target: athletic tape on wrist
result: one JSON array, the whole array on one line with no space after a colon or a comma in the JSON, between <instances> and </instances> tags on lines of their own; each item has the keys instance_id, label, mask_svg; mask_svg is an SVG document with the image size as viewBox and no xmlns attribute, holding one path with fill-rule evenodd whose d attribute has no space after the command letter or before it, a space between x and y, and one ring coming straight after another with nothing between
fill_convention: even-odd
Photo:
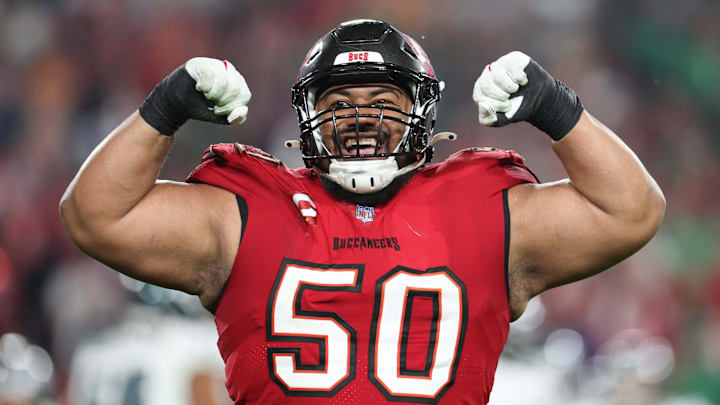
<instances>
[{"instance_id":1,"label":"athletic tape on wrist","mask_svg":"<svg viewBox=\"0 0 720 405\"><path fill-rule=\"evenodd\" d=\"M179 67L159 83L158 83L139 108L139 113L144 120L163 135L172 136L189 119L189 115L179 110L177 103L178 94L188 90L195 91L194 86L194 81L185 70L184 65Z\"/></svg>"},{"instance_id":2,"label":"athletic tape on wrist","mask_svg":"<svg viewBox=\"0 0 720 405\"><path fill-rule=\"evenodd\" d=\"M558 141L564 137L577 124L584 109L580 100L573 90L559 80L555 79L556 92L553 100L545 100L535 115L536 118L529 122L550 136L554 141Z\"/></svg>"}]
</instances>

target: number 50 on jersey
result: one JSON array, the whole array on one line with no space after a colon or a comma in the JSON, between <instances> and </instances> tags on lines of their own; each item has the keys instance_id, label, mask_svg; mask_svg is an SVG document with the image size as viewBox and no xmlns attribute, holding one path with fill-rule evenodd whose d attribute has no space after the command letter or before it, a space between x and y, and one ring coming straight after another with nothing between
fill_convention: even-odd
<instances>
[{"instance_id":1,"label":"number 50 on jersey","mask_svg":"<svg viewBox=\"0 0 720 405\"><path fill-rule=\"evenodd\" d=\"M424 271L397 266L376 280L374 305L368 350L368 378L388 399L430 403L436 402L452 384L462 348L467 320L467 298L464 284L446 267L431 268ZM357 351L357 331L335 312L312 311L300 308L304 290L341 291L351 294L361 292L364 266L360 264L344 265L323 265L284 259L267 305L267 340L274 342L300 342L317 344L319 348L319 364L303 364L299 347L273 347L268 349L268 361L270 377L287 395L302 396L333 396L355 378ZM413 303L416 297L425 297L432 302L432 320L427 354L424 369L407 369L407 352Z\"/></svg>"}]
</instances>

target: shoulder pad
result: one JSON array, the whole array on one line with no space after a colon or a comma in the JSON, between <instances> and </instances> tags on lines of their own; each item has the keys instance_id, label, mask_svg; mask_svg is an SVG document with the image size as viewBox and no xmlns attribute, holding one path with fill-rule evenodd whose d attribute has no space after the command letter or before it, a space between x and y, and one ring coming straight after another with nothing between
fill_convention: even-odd
<instances>
[{"instance_id":1,"label":"shoulder pad","mask_svg":"<svg viewBox=\"0 0 720 405\"><path fill-rule=\"evenodd\" d=\"M473 157L478 157L488 159L500 160L519 165L525 165L525 161L523 157L513 150L498 149L493 147L484 147L476 146L459 150L448 157L447 161L456 158L465 153Z\"/></svg>"},{"instance_id":2,"label":"shoulder pad","mask_svg":"<svg viewBox=\"0 0 720 405\"><path fill-rule=\"evenodd\" d=\"M462 149L454 153L447 158L445 162L466 162L470 161L477 162L488 162L496 161L498 165L503 166L511 165L520 167L524 169L538 182L540 182L535 174L525 163L525 159L519 154L513 150L498 149L493 147L480 147L479 146Z\"/></svg>"},{"instance_id":3,"label":"shoulder pad","mask_svg":"<svg viewBox=\"0 0 720 405\"><path fill-rule=\"evenodd\" d=\"M215 144L206 149L202 156L202 160L203 162L214 159L220 159L224 161L232 161L232 160L247 156L256 159L269 162L279 166L283 164L281 161L272 155L258 148L248 145L237 143L222 143L220 144Z\"/></svg>"},{"instance_id":4,"label":"shoulder pad","mask_svg":"<svg viewBox=\"0 0 720 405\"><path fill-rule=\"evenodd\" d=\"M248 145L236 143L234 145L237 150L247 155L258 159L262 159L268 161L277 165L282 165L281 161L272 155L258 148Z\"/></svg>"},{"instance_id":5,"label":"shoulder pad","mask_svg":"<svg viewBox=\"0 0 720 405\"><path fill-rule=\"evenodd\" d=\"M498 149L494 147L478 146L472 146L474 147L470 147L462 149L452 154L450 157L451 158L458 154L462 152L468 151L477 152L486 152L495 151Z\"/></svg>"}]
</instances>

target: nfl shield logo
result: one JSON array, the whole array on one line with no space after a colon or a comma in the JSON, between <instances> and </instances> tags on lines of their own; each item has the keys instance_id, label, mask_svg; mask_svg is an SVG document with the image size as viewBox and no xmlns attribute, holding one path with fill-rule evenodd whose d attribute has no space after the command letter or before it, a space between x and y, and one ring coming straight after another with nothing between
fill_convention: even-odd
<instances>
[{"instance_id":1,"label":"nfl shield logo","mask_svg":"<svg viewBox=\"0 0 720 405\"><path fill-rule=\"evenodd\" d=\"M364 223L367 223L373 221L375 216L374 211L374 207L368 207L364 206L356 205L356 218Z\"/></svg>"}]
</instances>

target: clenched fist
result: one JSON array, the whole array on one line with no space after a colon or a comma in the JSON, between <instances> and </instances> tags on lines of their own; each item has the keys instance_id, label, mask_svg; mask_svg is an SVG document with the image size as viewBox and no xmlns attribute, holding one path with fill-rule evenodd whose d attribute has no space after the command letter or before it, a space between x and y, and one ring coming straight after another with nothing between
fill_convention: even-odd
<instances>
[{"instance_id":1,"label":"clenched fist","mask_svg":"<svg viewBox=\"0 0 720 405\"><path fill-rule=\"evenodd\" d=\"M245 121L248 110L247 104L251 97L251 93L243 77L230 62L206 57L195 57L176 69L158 84L140 107L139 111L144 120L164 135L172 135L188 118L223 124L239 124Z\"/></svg>"},{"instance_id":2,"label":"clenched fist","mask_svg":"<svg viewBox=\"0 0 720 405\"><path fill-rule=\"evenodd\" d=\"M566 135L578 121L583 110L582 104L572 89L553 77L530 57L522 52L514 51L503 56L496 61L486 66L474 85L473 99L478 105L480 123L487 126L503 126L514 122L527 121L549 135L552 139L557 141Z\"/></svg>"}]
</instances>

